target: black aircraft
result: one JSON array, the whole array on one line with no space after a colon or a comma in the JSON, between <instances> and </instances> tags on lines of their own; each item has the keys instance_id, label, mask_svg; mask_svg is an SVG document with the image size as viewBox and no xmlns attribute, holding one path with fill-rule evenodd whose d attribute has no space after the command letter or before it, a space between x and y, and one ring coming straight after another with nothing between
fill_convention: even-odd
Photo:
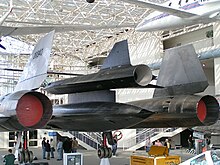
<instances>
[{"instance_id":1,"label":"black aircraft","mask_svg":"<svg viewBox=\"0 0 220 165\"><path fill-rule=\"evenodd\" d=\"M123 41L116 43L100 69L97 73L70 78L51 83L45 88L48 92L56 94L69 94L69 103L67 104L52 106L49 98L42 93L33 91L39 88L46 76L48 60L52 44L53 32L52 32L40 40L29 59L29 61L20 78L15 88L15 91L0 98L0 131L24 131L43 128L56 130L79 131L94 131L103 132L103 145L98 151L99 157L111 157L111 149L107 147L106 140L110 144L114 143L111 131L124 128L145 128L150 127L154 128L167 127L185 127L211 125L217 121L219 114L219 105L217 101L214 97L209 95L203 96L194 94L204 91L208 85L208 83L200 62L197 57L194 48L190 45L167 50L163 59L158 77L154 76L148 66L144 65L131 66L127 41ZM124 103L115 102L115 92L111 90L119 88L155 88L154 98ZM25 145L25 149L21 154L23 158L27 159L31 162L33 158ZM157 78L157 84L153 85L151 81Z\"/></svg>"},{"instance_id":2,"label":"black aircraft","mask_svg":"<svg viewBox=\"0 0 220 165\"><path fill-rule=\"evenodd\" d=\"M68 94L68 104L54 106L53 109L52 119L45 126L45 128L66 130L83 131L100 131L104 132L103 147L98 150L99 157L111 157L111 151L107 147L105 142L106 136L109 144L113 143L111 131L124 128L145 128L149 127L153 128L170 127L186 127L207 125L211 125L217 121L219 114L219 105L217 101L214 97L209 95L203 96L194 94L204 91L208 85L208 83L200 62L192 45L189 45L166 50L157 80L157 85L151 84L151 81L156 78L152 73L149 67L145 65L140 65L132 66L130 62L128 47L127 41L122 41L115 44L109 55L105 60L100 70L96 73L66 79L51 83L44 90L54 94ZM155 88L154 97L150 99L136 101L125 103L120 103L115 101L115 92L111 89L126 88L150 88Z\"/></svg>"}]
</instances>

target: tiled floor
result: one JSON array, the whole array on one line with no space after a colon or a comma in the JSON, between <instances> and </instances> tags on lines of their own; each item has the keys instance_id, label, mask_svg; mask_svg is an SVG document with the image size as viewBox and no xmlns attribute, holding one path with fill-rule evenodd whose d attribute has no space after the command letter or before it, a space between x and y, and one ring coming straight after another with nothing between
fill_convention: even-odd
<instances>
[{"instance_id":1,"label":"tiled floor","mask_svg":"<svg viewBox=\"0 0 220 165\"><path fill-rule=\"evenodd\" d=\"M111 165L129 165L130 163L130 156L135 154L136 155L146 155L146 152L144 151L129 152L118 150L117 155L116 157L112 157L109 161ZM83 165L100 165L100 160L97 156L97 152L95 151L78 150L78 152L82 153L83 155ZM50 165L63 165L63 161L58 161L57 162L56 157L50 160L43 160L41 154L42 156L41 149L39 148L35 149L31 149L36 157L39 159L37 161L36 159L33 163L46 162ZM179 155L182 157L182 161L186 160L194 155L190 154L189 154L184 151L186 150L171 150L170 154L175 155ZM1 154L0 161L0 165L2 165L3 160L2 157L3 155L7 154L7 149L0 149L0 156ZM40 164L43 165L43 164L44 163Z\"/></svg>"}]
</instances>

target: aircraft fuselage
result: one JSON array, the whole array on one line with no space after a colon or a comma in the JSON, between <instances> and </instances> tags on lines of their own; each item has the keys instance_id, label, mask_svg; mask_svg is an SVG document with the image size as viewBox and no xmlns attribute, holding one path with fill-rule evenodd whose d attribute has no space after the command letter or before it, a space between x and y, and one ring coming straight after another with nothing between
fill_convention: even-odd
<instances>
[{"instance_id":1,"label":"aircraft fuselage","mask_svg":"<svg viewBox=\"0 0 220 165\"><path fill-rule=\"evenodd\" d=\"M156 11L152 13L141 22L136 28L136 30L141 32L148 31L153 31L162 30L173 29L185 26L187 26L200 23L209 23L215 21L218 16L220 9L220 0L215 0L217 1L209 1L205 3L204 2L202 3L198 1L195 1L183 4L180 6L174 8L176 8L196 15L188 18L184 18L173 15L167 13Z\"/></svg>"}]
</instances>

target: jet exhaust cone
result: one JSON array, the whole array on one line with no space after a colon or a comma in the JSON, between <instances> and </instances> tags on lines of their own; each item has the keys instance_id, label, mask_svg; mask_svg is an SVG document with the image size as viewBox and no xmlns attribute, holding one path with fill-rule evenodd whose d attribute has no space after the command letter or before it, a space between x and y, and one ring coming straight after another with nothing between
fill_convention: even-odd
<instances>
[{"instance_id":1,"label":"jet exhaust cone","mask_svg":"<svg viewBox=\"0 0 220 165\"><path fill-rule=\"evenodd\" d=\"M48 97L38 92L31 92L24 94L18 101L16 108L16 114L18 122L24 127L28 128L39 129L45 126L50 119L51 119L52 113L52 105Z\"/></svg>"},{"instance_id":2,"label":"jet exhaust cone","mask_svg":"<svg viewBox=\"0 0 220 165\"><path fill-rule=\"evenodd\" d=\"M197 114L198 118L201 122L205 122L203 121L205 120L207 115L207 110L206 105L201 99L198 104L197 110Z\"/></svg>"},{"instance_id":3,"label":"jet exhaust cone","mask_svg":"<svg viewBox=\"0 0 220 165\"><path fill-rule=\"evenodd\" d=\"M40 121L43 115L43 107L41 101L35 96L28 94L25 95L20 98L19 103L17 106L17 116L19 121L23 126L28 127L34 126L36 124Z\"/></svg>"}]
</instances>

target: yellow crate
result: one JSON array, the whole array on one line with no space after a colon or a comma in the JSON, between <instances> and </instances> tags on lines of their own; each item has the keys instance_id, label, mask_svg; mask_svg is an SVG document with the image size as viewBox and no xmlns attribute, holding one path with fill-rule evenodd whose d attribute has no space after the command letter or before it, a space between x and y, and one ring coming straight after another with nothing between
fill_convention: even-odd
<instances>
[{"instance_id":1,"label":"yellow crate","mask_svg":"<svg viewBox=\"0 0 220 165\"><path fill-rule=\"evenodd\" d=\"M155 157L140 156L136 156L132 155L130 161L130 165L174 165L178 164L177 165L181 163L181 159L180 156L171 156L163 157L165 156Z\"/></svg>"},{"instance_id":2,"label":"yellow crate","mask_svg":"<svg viewBox=\"0 0 220 165\"><path fill-rule=\"evenodd\" d=\"M168 156L169 155L168 152L168 148L165 146L153 146L155 145L151 146L151 147L148 153L150 157L151 156L155 156L153 157L158 156Z\"/></svg>"},{"instance_id":3,"label":"yellow crate","mask_svg":"<svg viewBox=\"0 0 220 165\"><path fill-rule=\"evenodd\" d=\"M148 154L150 155L148 156L138 156L132 155L130 159L130 165L173 165L180 164L181 162L181 157L179 156L174 156L168 155L168 149L166 147L162 146L152 146Z\"/></svg>"},{"instance_id":4,"label":"yellow crate","mask_svg":"<svg viewBox=\"0 0 220 165\"><path fill-rule=\"evenodd\" d=\"M177 165L181 163L181 157L179 156L169 156L165 157L155 157L154 160L154 165Z\"/></svg>"},{"instance_id":5,"label":"yellow crate","mask_svg":"<svg viewBox=\"0 0 220 165\"><path fill-rule=\"evenodd\" d=\"M154 165L154 159L149 158L145 156L131 156L130 161L130 165Z\"/></svg>"}]
</instances>

